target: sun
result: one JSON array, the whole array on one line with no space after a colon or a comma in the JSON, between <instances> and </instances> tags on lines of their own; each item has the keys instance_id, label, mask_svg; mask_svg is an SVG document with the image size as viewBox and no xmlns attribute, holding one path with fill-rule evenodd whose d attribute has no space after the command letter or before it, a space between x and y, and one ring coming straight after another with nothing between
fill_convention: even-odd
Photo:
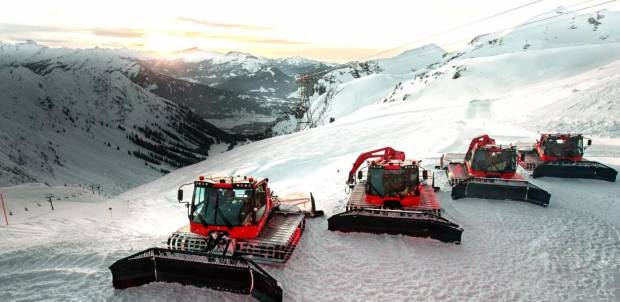
<instances>
[{"instance_id":1,"label":"sun","mask_svg":"<svg viewBox=\"0 0 620 302\"><path fill-rule=\"evenodd\" d=\"M144 48L149 51L151 51L161 56L168 56L174 52L183 49L190 47L191 43L186 39L176 36L169 35L165 34L148 34L144 39Z\"/></svg>"}]
</instances>

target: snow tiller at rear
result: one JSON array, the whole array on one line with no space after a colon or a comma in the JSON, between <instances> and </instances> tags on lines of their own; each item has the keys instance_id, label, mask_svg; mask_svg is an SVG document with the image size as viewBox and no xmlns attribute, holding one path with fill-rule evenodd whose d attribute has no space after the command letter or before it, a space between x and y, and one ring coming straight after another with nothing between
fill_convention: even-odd
<instances>
[{"instance_id":1,"label":"snow tiller at rear","mask_svg":"<svg viewBox=\"0 0 620 302\"><path fill-rule=\"evenodd\" d=\"M551 195L546 191L526 181L521 175L516 172L517 166L517 148L512 145L496 145L495 140L486 135L472 139L466 154L451 153L445 154L441 157L440 164L447 174L452 190L451 195L453 199L468 198L478 198L502 200L514 200L530 202L544 207L548 206Z\"/></svg>"},{"instance_id":2,"label":"snow tiller at rear","mask_svg":"<svg viewBox=\"0 0 620 302\"><path fill-rule=\"evenodd\" d=\"M305 226L305 218L322 216L324 212L315 210L313 194L292 194L288 196L275 196L268 186L268 179L257 179L245 177L200 177L199 181L181 186L178 192L179 202L185 203L188 209L189 224L170 235L165 248L152 248L119 260L110 266L113 278L113 286L118 289L138 286L152 282L170 282L203 287L253 296L260 301L282 301L282 289L277 281L255 263L279 264L285 263L290 257L299 242ZM183 193L182 186L193 185L192 202L183 202Z\"/></svg>"},{"instance_id":3,"label":"snow tiller at rear","mask_svg":"<svg viewBox=\"0 0 620 302\"><path fill-rule=\"evenodd\" d=\"M519 151L519 163L524 169L532 171L532 177L536 178L544 176L566 178L577 178L596 179L614 182L618 172L612 168L598 162L585 160L583 156L586 148L591 145L592 139L587 139L587 146L584 145L584 137L580 134L542 134L540 138L534 145L532 149Z\"/></svg>"},{"instance_id":4,"label":"snow tiller at rear","mask_svg":"<svg viewBox=\"0 0 620 302\"><path fill-rule=\"evenodd\" d=\"M438 199L435 193L436 188L431 184L427 184L428 176L428 171L421 168L416 160L406 160L404 152L387 147L360 154L353 166L346 184L351 190L345 212L334 215L328 219L328 229L333 231L399 234L418 237L431 238L446 242L460 243L463 229L443 217ZM368 161L367 174L361 170L357 171L365 161L372 158ZM358 182L356 183L356 172Z\"/></svg>"}]
</instances>

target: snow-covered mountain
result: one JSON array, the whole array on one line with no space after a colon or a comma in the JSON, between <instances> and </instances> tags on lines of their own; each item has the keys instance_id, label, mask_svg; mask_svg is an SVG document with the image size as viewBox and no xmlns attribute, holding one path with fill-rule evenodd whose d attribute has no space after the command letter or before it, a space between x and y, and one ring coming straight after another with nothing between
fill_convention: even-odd
<instances>
[{"instance_id":1,"label":"snow-covered mountain","mask_svg":"<svg viewBox=\"0 0 620 302\"><path fill-rule=\"evenodd\" d=\"M543 21L519 26L506 31L481 35L472 40L467 48L458 52L448 53L436 46L430 45L407 51L396 57L368 62L377 66L375 72L367 73L362 72L359 77L352 76L355 72L349 67L334 71L318 80L315 88L316 94L311 98L313 118L317 124L324 124L345 116L366 105L383 102L450 102L456 99L495 99L514 90L574 76L618 59L620 55L620 13L606 10L582 15L571 13L562 7L554 11L536 16L526 22ZM289 133L294 130L298 120L291 118L280 123L274 128L276 133ZM559 16L553 19L543 20L551 16ZM540 101L529 106L537 106Z\"/></svg>"},{"instance_id":2,"label":"snow-covered mountain","mask_svg":"<svg viewBox=\"0 0 620 302\"><path fill-rule=\"evenodd\" d=\"M358 108L374 103L383 98L399 83L410 78L413 74L419 70L431 67L447 55L445 51L436 45L431 44L408 50L394 57L365 62L351 62L340 66L342 67L319 77L314 86L314 94L312 98L312 119L319 125L330 122ZM275 134L289 133L299 129L298 125L299 119L292 114L281 119L272 129Z\"/></svg>"},{"instance_id":3,"label":"snow-covered mountain","mask_svg":"<svg viewBox=\"0 0 620 302\"><path fill-rule=\"evenodd\" d=\"M156 60L144 63L149 64L150 68L159 73L186 80L207 85L213 87L250 95L259 96L273 100L278 99L282 102L295 103L291 95L296 89L295 76L301 73L321 71L334 65L332 64L296 57L281 59L271 59L241 52L228 52L230 53L211 56L199 61L189 61L184 59L166 60ZM285 109L280 106L276 109Z\"/></svg>"},{"instance_id":4,"label":"snow-covered mountain","mask_svg":"<svg viewBox=\"0 0 620 302\"><path fill-rule=\"evenodd\" d=\"M0 159L0 184L11 184L26 182L74 182L88 183L103 182L112 192L118 192L174 169L203 159L210 153L211 145L218 144L217 150L225 150L242 141L261 138L278 116L288 111L297 100L288 96L297 89L293 77L282 72L277 66L311 70L322 63L299 58L278 60L258 57L246 53L232 52L226 54L208 53L198 49L190 49L177 54L181 59L171 61L152 58L146 54L128 49L84 49L50 48L30 42L16 44L8 43L0 44L0 62L1 90L3 137ZM209 78L223 82L218 85L207 85L199 82L203 68L208 69ZM106 172L102 179L88 179L89 171L106 171L101 166L119 166ZM181 75L166 69L180 66L186 66ZM71 149L84 150L84 156L69 155ZM85 170L78 173L83 161L90 162ZM192 68L196 68L197 76L192 78ZM126 176L114 177L115 171ZM121 171L120 167L127 167L127 171Z\"/></svg>"},{"instance_id":5,"label":"snow-covered mountain","mask_svg":"<svg viewBox=\"0 0 620 302\"><path fill-rule=\"evenodd\" d=\"M118 192L179 167L204 159L212 151L211 145L217 145L216 150L225 150L247 139L259 139L280 115L288 111L297 100L288 96L297 89L294 78L280 71L277 66L309 70L315 66L327 66L317 62L298 58L292 59L273 60L238 52L225 54L207 53L199 49L190 49L176 55L188 60L157 60L143 53L128 49L84 49L48 48L31 41L24 43L0 43L0 84L2 111L0 122L3 126L0 159L0 184L13 184L22 182L75 183L104 183L109 192ZM223 82L218 85L206 85L199 82L200 76L191 79L193 67L200 75L204 66L209 70L210 78ZM178 64L188 64L182 76L164 69ZM92 176L94 171L102 171L101 179ZM71 150L80 150L80 156Z\"/></svg>"},{"instance_id":6,"label":"snow-covered mountain","mask_svg":"<svg viewBox=\"0 0 620 302\"><path fill-rule=\"evenodd\" d=\"M170 56L170 59L175 60L181 60L187 62L198 62L216 57L222 56L222 53L214 51L205 50L197 47L190 48L175 52Z\"/></svg>"},{"instance_id":7,"label":"snow-covered mountain","mask_svg":"<svg viewBox=\"0 0 620 302\"><path fill-rule=\"evenodd\" d=\"M117 193L175 169L204 159L208 155L231 148L235 144L246 141L248 137L230 134L209 123L187 108L174 102L176 96L165 94L181 85L186 91L191 84L173 79L163 80L141 65L133 58L136 54L126 50L88 49L56 49L43 47L34 43L0 44L0 185L29 182L101 184L106 192Z\"/></svg>"}]
</instances>

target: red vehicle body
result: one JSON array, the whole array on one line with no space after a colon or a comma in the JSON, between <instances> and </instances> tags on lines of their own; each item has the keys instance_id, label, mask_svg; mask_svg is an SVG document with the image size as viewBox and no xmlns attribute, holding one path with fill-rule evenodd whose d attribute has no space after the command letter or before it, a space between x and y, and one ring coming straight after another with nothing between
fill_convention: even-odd
<instances>
[{"instance_id":1,"label":"red vehicle body","mask_svg":"<svg viewBox=\"0 0 620 302\"><path fill-rule=\"evenodd\" d=\"M515 145L500 145L492 138L487 135L483 135L472 139L465 154L453 153L444 154L441 159L441 167L445 169L450 183L453 187L451 194L453 199L472 197L479 198L505 200L517 200L526 201L546 207L549 202L550 194L544 190L524 180L523 176L517 173L518 151Z\"/></svg>"},{"instance_id":2,"label":"red vehicle body","mask_svg":"<svg viewBox=\"0 0 620 302\"><path fill-rule=\"evenodd\" d=\"M585 149L592 144L592 140L588 139L586 144L584 144L584 137L580 134L560 133L556 134L548 133L543 133L533 146L532 149L519 150L519 163L525 170L532 170L532 176L535 178L545 176L567 178L583 178L604 180L614 182L618 172L612 168L598 162L590 161L584 158Z\"/></svg>"},{"instance_id":3,"label":"red vehicle body","mask_svg":"<svg viewBox=\"0 0 620 302\"><path fill-rule=\"evenodd\" d=\"M214 232L226 232L231 238L238 239L253 239L257 237L266 224L269 214L272 210L274 205L269 187L267 185L267 179L253 179L255 178L238 179L236 183L233 178L215 178L218 182L206 182L202 176L195 184L195 186L206 186L219 189L224 189L229 190L237 188L248 189L250 188L254 190L262 187L265 191L266 204L265 205L267 214L253 220L251 224L230 227L225 225L205 225L190 218L190 232L197 234L207 236Z\"/></svg>"},{"instance_id":4,"label":"red vehicle body","mask_svg":"<svg viewBox=\"0 0 620 302\"><path fill-rule=\"evenodd\" d=\"M405 160L405 153L401 151L397 151L390 147L383 148L363 153L359 155L350 172L348 182L349 186L354 183L354 176L363 163L368 160L369 176L372 181L372 176L373 170L384 170L383 185L397 181L396 186L404 187L398 193L394 192L383 194L376 194L372 189L372 182L368 182L365 197L366 202L370 204L379 206L392 205L398 207L422 207L434 209L441 208L435 194L429 194L433 189L423 182L419 182L419 172L421 168L416 160ZM428 179L427 171L423 170L422 179Z\"/></svg>"},{"instance_id":5,"label":"red vehicle body","mask_svg":"<svg viewBox=\"0 0 620 302\"><path fill-rule=\"evenodd\" d=\"M313 196L301 193L289 198L274 195L270 189L266 178L241 177L212 177L206 178L201 176L198 181L180 186L178 193L178 200L187 206L189 223L169 236L166 248L152 248L119 260L110 266L114 288L121 289L141 285L155 281L179 283L250 295L263 302L282 302L282 288L276 280L258 266L255 262L278 264L286 263L298 244L304 229L306 216L312 217L323 216L323 211L316 211ZM183 186L193 185L192 202L183 201Z\"/></svg>"},{"instance_id":6,"label":"red vehicle body","mask_svg":"<svg viewBox=\"0 0 620 302\"><path fill-rule=\"evenodd\" d=\"M333 231L399 234L426 238L428 237L445 242L460 243L463 229L441 216L442 210L435 192L437 188L426 183L428 172L421 167L419 161L405 159L405 153L389 147L385 147L360 154L354 163L346 183L351 190L345 212L334 215L328 219L328 229ZM366 176L360 168L365 161L368 165ZM356 183L356 172L359 182Z\"/></svg>"},{"instance_id":7,"label":"red vehicle body","mask_svg":"<svg viewBox=\"0 0 620 302\"><path fill-rule=\"evenodd\" d=\"M509 145L497 145L495 140L486 135L483 135L472 139L465 156L465 166L466 164L468 174L473 177L493 177L505 179L522 179L522 177L516 173L516 166L507 165L506 169L492 170L480 165L476 165L474 153L477 151L483 150L490 154L506 154L513 157L516 163L517 156L516 147Z\"/></svg>"},{"instance_id":8,"label":"red vehicle body","mask_svg":"<svg viewBox=\"0 0 620 302\"><path fill-rule=\"evenodd\" d=\"M572 134L542 134L540 138L535 145L535 149L539 156L542 161L549 161L562 160L579 161L583 160L583 156L585 148L583 145L583 136L579 134L576 135ZM564 152L564 154L552 154L546 150L546 145L552 141L564 141L566 142L573 141L576 143L573 145L574 149L572 154L570 153ZM588 140L588 147L591 143L591 140Z\"/></svg>"}]
</instances>

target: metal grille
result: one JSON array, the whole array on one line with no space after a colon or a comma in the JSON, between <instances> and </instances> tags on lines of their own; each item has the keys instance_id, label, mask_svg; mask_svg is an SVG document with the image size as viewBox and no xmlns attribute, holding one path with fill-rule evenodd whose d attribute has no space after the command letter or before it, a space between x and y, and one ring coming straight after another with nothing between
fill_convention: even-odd
<instances>
[{"instance_id":1,"label":"metal grille","mask_svg":"<svg viewBox=\"0 0 620 302\"><path fill-rule=\"evenodd\" d=\"M278 212L274 212L272 218L259 237L253 240L237 241L237 248L236 252L241 255L245 255L256 262L283 263L289 259L297 244L294 237L299 227L299 232L303 232L305 225L304 214L287 214Z\"/></svg>"},{"instance_id":2,"label":"metal grille","mask_svg":"<svg viewBox=\"0 0 620 302\"><path fill-rule=\"evenodd\" d=\"M250 264L245 260L227 256L203 254L197 254L188 252L168 250L155 248L151 248L142 252L127 257L126 260L135 260L147 258L154 258L171 259L190 262L195 262L209 264L217 264L227 266L233 266L241 268L250 268Z\"/></svg>"},{"instance_id":3,"label":"metal grille","mask_svg":"<svg viewBox=\"0 0 620 302\"><path fill-rule=\"evenodd\" d=\"M365 190L365 181L361 181L355 185L349 197L346 208L347 211L354 210L390 210L385 207L368 203L365 198L366 195ZM415 213L417 212L430 213L436 215L441 215L441 208L434 208L432 205L428 204L432 199L430 197L430 192L425 190L421 190L420 193L421 200L421 204L419 207L411 208L404 207L397 211L407 212L411 212Z\"/></svg>"},{"instance_id":4,"label":"metal grille","mask_svg":"<svg viewBox=\"0 0 620 302\"><path fill-rule=\"evenodd\" d=\"M187 226L174 233L168 239L168 248L175 250L209 253L214 254L242 255L257 262L270 263L284 263L290 258L297 244L296 236L303 232L305 225L305 215L297 213L290 213L274 212L272 217L261 233L256 239L248 240L233 240L225 253L224 249L226 245L224 242L211 251L206 251L211 237L201 236L190 232Z\"/></svg>"}]
</instances>

